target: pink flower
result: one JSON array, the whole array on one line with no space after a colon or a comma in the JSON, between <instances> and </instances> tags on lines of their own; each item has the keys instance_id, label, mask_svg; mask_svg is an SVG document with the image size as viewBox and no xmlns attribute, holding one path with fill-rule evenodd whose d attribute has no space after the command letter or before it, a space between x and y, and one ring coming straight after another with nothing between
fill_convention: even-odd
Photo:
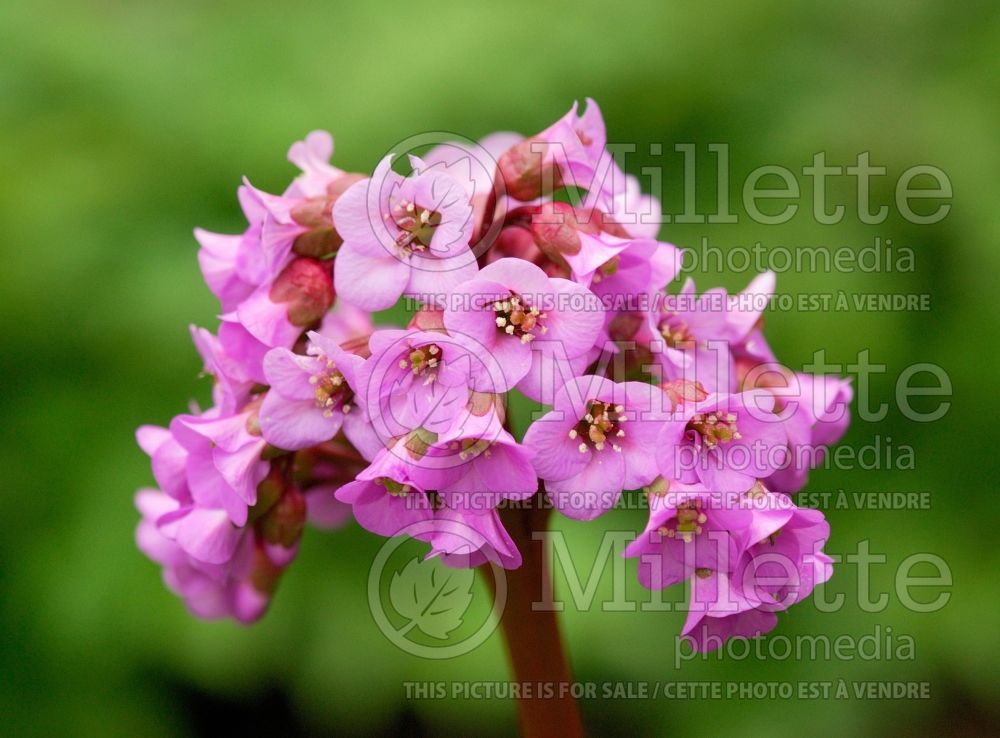
<instances>
[{"instance_id":1,"label":"pink flower","mask_svg":"<svg viewBox=\"0 0 1000 738\"><path fill-rule=\"evenodd\" d=\"M201 246L199 257L206 282L222 303L224 312L231 312L256 289L270 283L288 263L293 253L317 257L328 255L341 243L332 223L331 210L336 199L358 176L347 174L327 163L334 147L332 137L323 131L314 131L290 148L288 158L303 171L280 197L259 191L246 182L237 192L249 226L242 235L228 236L196 229L195 234Z\"/></svg>"},{"instance_id":2,"label":"pink flower","mask_svg":"<svg viewBox=\"0 0 1000 738\"><path fill-rule=\"evenodd\" d=\"M182 415L174 418L170 426L170 433L187 452L186 465L187 484L194 502L204 508L225 510L230 520L239 527L246 523L249 507L257 502L257 486L267 475L269 464L260 457L267 443L260 435L254 402L239 414L220 417L212 411L199 415Z\"/></svg>"},{"instance_id":3,"label":"pink flower","mask_svg":"<svg viewBox=\"0 0 1000 738\"><path fill-rule=\"evenodd\" d=\"M661 428L658 440L660 472L665 479L690 484L701 484L711 491L744 492L750 489L756 480L768 476L785 462L787 437L782 423L772 412L774 405L774 396L762 389L736 394L714 394L699 402L683 402Z\"/></svg>"},{"instance_id":4,"label":"pink flower","mask_svg":"<svg viewBox=\"0 0 1000 738\"><path fill-rule=\"evenodd\" d=\"M475 224L482 222L486 205L494 190L494 179L498 157L524 139L522 135L511 132L497 132L488 135L476 142L468 141L448 141L433 148L421 158L427 168L435 168L445 172L463 187L473 207ZM497 210L494 220L498 220L506 209L505 197L495 203Z\"/></svg>"},{"instance_id":5,"label":"pink flower","mask_svg":"<svg viewBox=\"0 0 1000 738\"><path fill-rule=\"evenodd\" d=\"M260 383L266 383L263 368L263 359L269 349L276 347L291 348L306 330L319 326L335 300L329 263L310 258L299 257L290 262L271 284L262 286L240 304L237 310L220 316L222 321L219 332L219 342L231 365L238 367L241 373Z\"/></svg>"},{"instance_id":6,"label":"pink flower","mask_svg":"<svg viewBox=\"0 0 1000 738\"><path fill-rule=\"evenodd\" d=\"M506 500L525 500L537 493L538 483L532 463L532 453L505 430L497 413L491 409L480 415L472 413L458 419L444 433L426 438L426 446L421 446L416 455L411 451L413 444L401 444L407 450L402 459L412 466L408 474L422 487L435 490L443 504L449 508L471 514L489 512Z\"/></svg>"},{"instance_id":7,"label":"pink flower","mask_svg":"<svg viewBox=\"0 0 1000 738\"><path fill-rule=\"evenodd\" d=\"M247 374L244 363L235 359L224 348L221 340L206 329L190 326L192 339L204 363L204 371L214 378L213 399L220 414L226 415L235 413L248 402L255 383L253 378Z\"/></svg>"},{"instance_id":8,"label":"pink flower","mask_svg":"<svg viewBox=\"0 0 1000 738\"><path fill-rule=\"evenodd\" d=\"M453 426L458 419L470 412L468 407L472 393L492 394L503 391L509 385L503 371L491 354L467 340L461 340L439 330L424 331L412 329L383 329L372 334L369 340L370 357L359 372L358 386L369 409L370 420L378 434L387 441L419 428L427 432L442 433Z\"/></svg>"},{"instance_id":9,"label":"pink flower","mask_svg":"<svg viewBox=\"0 0 1000 738\"><path fill-rule=\"evenodd\" d=\"M845 433L850 420L849 406L854 394L849 380L831 375L817 376L801 373L789 374L787 386L769 388L776 396L776 407L788 435L788 461L767 478L768 488L787 493L797 492L805 485L810 470L823 463L827 448L837 443Z\"/></svg>"},{"instance_id":10,"label":"pink flower","mask_svg":"<svg viewBox=\"0 0 1000 738\"><path fill-rule=\"evenodd\" d=\"M779 509L789 513L781 524L763 536L752 536L756 541L741 558L734 570L734 582L740 589L743 597L761 609L783 610L807 597L817 585L827 581L832 573L832 560L821 549L829 537L829 526L821 511L795 507L782 496L774 493L758 493L784 499ZM772 506L768 511L773 519L778 508ZM760 517L759 506L755 514Z\"/></svg>"},{"instance_id":11,"label":"pink flower","mask_svg":"<svg viewBox=\"0 0 1000 738\"><path fill-rule=\"evenodd\" d=\"M624 489L636 489L648 484L658 475L656 460L656 443L664 415L662 391L647 384L636 382L617 383L597 376L584 376L571 381L556 395L553 410L532 424L525 435L524 445L534 453L534 466L555 506L565 514L578 519L589 520L613 507Z\"/></svg>"},{"instance_id":12,"label":"pink flower","mask_svg":"<svg viewBox=\"0 0 1000 738\"><path fill-rule=\"evenodd\" d=\"M533 362L541 360L533 346L535 340L559 343L566 358L572 359L587 353L591 349L604 321L604 312L597 298L587 288L564 279L550 278L537 266L518 259L506 258L487 265L475 278L460 284L449 296L444 315L444 323L451 335L469 340L491 354L502 367L508 385L497 390L505 390L514 386L529 373Z\"/></svg>"},{"instance_id":13,"label":"pink flower","mask_svg":"<svg viewBox=\"0 0 1000 738\"><path fill-rule=\"evenodd\" d=\"M773 629L777 622L776 612L785 609L807 597L816 585L828 580L832 572L832 561L821 549L829 534L829 527L819 511L796 508L784 496L771 493L758 486L748 496L756 523L747 534L749 545L732 569L725 567L697 569L692 580L692 597L687 620L682 631L696 651L716 650L730 637L756 637Z\"/></svg>"},{"instance_id":14,"label":"pink flower","mask_svg":"<svg viewBox=\"0 0 1000 738\"><path fill-rule=\"evenodd\" d=\"M164 567L164 579L168 587L182 598L193 613L202 618L232 617L246 623L256 621L265 612L280 574L295 557L305 512L302 495L292 487L278 492L259 513L258 521L251 527L235 527L222 511L202 508L195 504L181 505L174 499L156 490L140 490L136 496L136 505L142 515L136 534L137 545L145 554Z\"/></svg>"},{"instance_id":15,"label":"pink flower","mask_svg":"<svg viewBox=\"0 0 1000 738\"><path fill-rule=\"evenodd\" d=\"M398 535L408 527L433 518L432 505L425 490L416 485L409 475L410 467L402 458L402 452L395 452L390 448L382 448L369 467L357 475L356 480L341 487L336 492L337 500L351 505L354 517L362 527L371 532L388 537Z\"/></svg>"},{"instance_id":16,"label":"pink flower","mask_svg":"<svg viewBox=\"0 0 1000 738\"><path fill-rule=\"evenodd\" d=\"M682 581L701 569L716 571L730 571L743 551L753 522L753 512L745 505L741 505L741 494L711 492L702 487L671 483L666 494L650 494L650 517L645 531L625 549L625 557L640 557L638 576L641 585L651 589L660 589Z\"/></svg>"},{"instance_id":17,"label":"pink flower","mask_svg":"<svg viewBox=\"0 0 1000 738\"><path fill-rule=\"evenodd\" d=\"M169 496L180 503L188 502L191 498L187 483L186 473L188 452L174 437L167 428L149 425L139 426L136 432L136 438L140 447L151 458L153 475L160 488Z\"/></svg>"},{"instance_id":18,"label":"pink flower","mask_svg":"<svg viewBox=\"0 0 1000 738\"><path fill-rule=\"evenodd\" d=\"M439 295L476 273L476 260L469 247L473 226L471 205L465 189L451 177L435 168L428 169L419 159L411 157L414 173L405 178L391 170L391 156L387 156L376 169L372 177L353 184L337 201L333 214L335 225L345 241L336 257L335 280L337 292L343 298L366 310L381 310L390 307L403 295Z\"/></svg>"},{"instance_id":19,"label":"pink flower","mask_svg":"<svg viewBox=\"0 0 1000 738\"><path fill-rule=\"evenodd\" d=\"M200 246L198 257L204 279L211 291L220 300L224 313L233 310L260 284L257 270L248 266L249 254L258 254L262 226L266 213L245 185L237 189L238 199L249 224L247 230L241 235L216 234L202 229L195 229L194 234Z\"/></svg>"},{"instance_id":20,"label":"pink flower","mask_svg":"<svg viewBox=\"0 0 1000 738\"><path fill-rule=\"evenodd\" d=\"M333 340L311 331L306 355L295 354L284 348L274 348L265 356L263 369L270 388L260 408L259 422L262 435L271 444L284 450L299 450L333 438L343 425L348 436L353 435L352 427L369 423L363 410L355 411L356 372L365 359L345 351Z\"/></svg>"},{"instance_id":21,"label":"pink flower","mask_svg":"<svg viewBox=\"0 0 1000 738\"><path fill-rule=\"evenodd\" d=\"M427 558L439 557L445 565L460 568L471 568L490 562L506 569L517 569L522 563L521 554L503 526L496 511L476 512L446 507L436 512L434 520L434 530L427 537L432 547Z\"/></svg>"},{"instance_id":22,"label":"pink flower","mask_svg":"<svg viewBox=\"0 0 1000 738\"><path fill-rule=\"evenodd\" d=\"M668 380L681 379L697 381L709 392L725 392L735 390L737 378L733 364L733 352L744 346L760 318L774 289L774 274L768 271L754 279L744 292L731 296L721 289L710 290L700 296L696 295L693 280L688 279L678 295L667 295L658 313L652 314L651 346L662 364Z\"/></svg>"}]
</instances>

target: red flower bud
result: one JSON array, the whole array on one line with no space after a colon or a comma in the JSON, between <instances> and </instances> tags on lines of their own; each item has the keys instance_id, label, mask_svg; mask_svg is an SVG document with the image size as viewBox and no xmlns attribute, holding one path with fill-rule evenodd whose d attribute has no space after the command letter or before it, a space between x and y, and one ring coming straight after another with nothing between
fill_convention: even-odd
<instances>
[{"instance_id":1,"label":"red flower bud","mask_svg":"<svg viewBox=\"0 0 1000 738\"><path fill-rule=\"evenodd\" d=\"M332 264L307 257L301 257L292 261L276 279L270 291L270 298L274 303L288 303L288 319L294 325L304 327L311 326L322 318L333 304L335 296L332 277Z\"/></svg>"},{"instance_id":2,"label":"red flower bud","mask_svg":"<svg viewBox=\"0 0 1000 738\"><path fill-rule=\"evenodd\" d=\"M263 537L268 543L281 545L289 549L297 542L305 525L307 510L305 498L297 487L289 485L285 487L284 492L281 497L260 520L259 529Z\"/></svg>"},{"instance_id":3,"label":"red flower bud","mask_svg":"<svg viewBox=\"0 0 1000 738\"><path fill-rule=\"evenodd\" d=\"M515 199L523 201L533 200L562 186L562 178L558 165L554 162L544 162L543 150L545 146L534 139L527 139L514 146L501 156L497 164L498 172L502 178L506 189L506 194ZM540 150L533 151L533 147Z\"/></svg>"}]
</instances>

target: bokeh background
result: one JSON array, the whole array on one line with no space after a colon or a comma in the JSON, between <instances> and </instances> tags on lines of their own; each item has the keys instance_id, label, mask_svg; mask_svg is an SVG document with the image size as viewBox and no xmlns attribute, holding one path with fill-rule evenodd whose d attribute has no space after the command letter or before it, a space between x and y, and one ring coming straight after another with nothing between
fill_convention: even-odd
<instances>
[{"instance_id":1,"label":"bokeh background","mask_svg":"<svg viewBox=\"0 0 1000 738\"><path fill-rule=\"evenodd\" d=\"M191 228L237 232L242 220L233 194L242 174L273 192L294 173L283 157L289 143L317 127L337 136L336 165L367 171L393 143L419 131L452 130L474 138L501 128L533 133L563 114L574 99L593 96L604 109L611 140L664 145L666 211L681 211L680 141L699 145L699 211L714 211L715 181L707 143L729 142L736 225L670 225L661 234L678 245L812 245L861 249L879 236L915 250L913 272L781 274L779 292L931 293L931 312L786 312L768 317L768 334L780 357L798 367L822 347L833 361L850 362L866 347L888 372L873 380L872 400L892 405L883 423L854 423L844 443L914 448L915 470L821 470L812 475L809 491L931 491L931 510L830 509L832 553L851 553L864 538L888 562L873 569L872 590L891 592L896 567L910 554L930 551L946 560L954 577L949 604L934 614L909 613L893 593L884 612L868 613L857 606L855 568L840 566L828 591L849 593L844 611L825 615L806 602L784 618L775 634L865 635L889 627L916 640L915 658L862 660L711 660L674 669L674 639L684 615L567 610L564 621L576 675L583 680L929 680L931 700L593 701L582 706L592 733L821 735L986 734L998 721L996 487L1000 466L994 427L1000 406L989 369L1000 337L994 298L1000 261L1000 147L1000 14L995 3L920 0L810 4L529 2L475 3L78 2L0 3L0 326L0 471L0 732L9 735L206 735L223 726L246 735L434 734L505 735L515 730L514 706L506 701L405 701L402 681L507 678L499 633L469 656L438 663L407 656L379 634L365 605L365 578L379 540L353 528L329 536L309 532L268 616L254 628L197 621L162 587L157 569L133 548L133 490L153 480L131 434L139 422L163 423L208 391L186 325L212 325L216 304L200 283ZM889 173L873 181L872 202L891 205L890 219L874 227L857 221L853 180L831 182L830 201L846 204L849 217L833 227L814 224L806 179L799 214L784 226L755 225L738 204L743 176L757 165L780 164L799 172L822 149L832 164L848 165L864 150ZM907 225L892 205L897 175L917 163L938 165L954 184L953 211L936 226ZM923 425L903 419L894 400L896 377L913 362L938 362L953 379L954 403L943 420ZM640 523L634 513L588 525L559 522L581 567L592 561L603 528ZM699 282L739 288L751 277L708 269ZM645 154L630 161L633 172L657 158ZM598 598L611 592L609 565Z\"/></svg>"}]
</instances>

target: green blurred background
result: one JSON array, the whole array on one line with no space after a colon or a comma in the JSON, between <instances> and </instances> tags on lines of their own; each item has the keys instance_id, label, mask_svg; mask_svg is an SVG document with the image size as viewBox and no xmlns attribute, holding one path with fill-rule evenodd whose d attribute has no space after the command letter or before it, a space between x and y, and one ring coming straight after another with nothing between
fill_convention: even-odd
<instances>
[{"instance_id":1,"label":"green blurred background","mask_svg":"<svg viewBox=\"0 0 1000 738\"><path fill-rule=\"evenodd\" d=\"M860 249L879 235L917 254L913 272L781 274L779 292L930 292L931 312L784 312L768 318L768 335L779 356L798 367L823 347L832 361L851 362L866 347L889 371L873 381L872 400L893 405L883 423L854 423L844 443L861 448L878 434L914 448L915 470L824 470L813 473L809 490L930 490L932 510L829 509L832 553L852 552L863 538L888 561L873 570L873 590L890 591L896 567L910 554L929 551L945 559L954 577L950 603L935 614L911 613L892 595L884 613L858 608L854 567L840 566L827 590L849 594L844 611L823 615L809 602L785 616L775 634L863 635L882 627L916 639L913 660L711 660L674 669L674 639L684 615L566 610L565 624L577 678L587 680L918 680L932 683L930 701L843 700L593 701L582 706L592 733L679 734L985 734L998 724L996 486L1000 463L991 430L1000 399L985 383L1000 333L992 297L1000 264L1000 146L1000 20L996 3L911 1L807 4L562 2L342 4L296 2L52 2L0 3L0 289L3 383L0 393L0 515L0 732L9 735L186 735L228 724L246 734L507 734L515 729L514 705L503 701L404 701L402 681L507 678L499 634L469 656L440 663L402 654L377 631L365 603L365 576L380 541L355 529L324 536L310 531L265 620L251 629L192 619L133 545L133 490L153 480L131 434L139 422L163 423L207 392L186 325L212 325L216 304L199 279L192 227L234 232L242 227L234 192L242 174L274 192L294 173L283 157L288 145L313 128L328 128L337 138L336 165L367 171L392 143L421 131L450 130L475 138L496 129L536 132L586 95L602 104L612 141L663 144L666 211L681 212L680 141L698 144L700 212L714 211L715 181L707 143L729 142L737 225L669 225L661 236L680 245L814 245ZM807 183L798 215L784 226L756 225L738 203L743 176L757 165L778 164L798 171L823 149L830 164L848 165L864 150L889 173L873 181L872 201L891 205L890 220L868 227L850 215L834 227L813 223ZM906 224L891 204L897 175L917 163L938 165L954 185L953 211L933 227ZM902 419L894 400L895 379L908 364L926 361L943 365L954 383L954 405L942 421L922 425ZM582 568L592 560L603 529L640 523L637 513L620 513L589 525L559 522ZM853 180L831 182L830 199L855 214ZM750 276L709 271L700 283L741 287ZM629 563L629 596L643 598ZM611 592L610 565L598 596ZM633 158L633 172L657 157Z\"/></svg>"}]
</instances>

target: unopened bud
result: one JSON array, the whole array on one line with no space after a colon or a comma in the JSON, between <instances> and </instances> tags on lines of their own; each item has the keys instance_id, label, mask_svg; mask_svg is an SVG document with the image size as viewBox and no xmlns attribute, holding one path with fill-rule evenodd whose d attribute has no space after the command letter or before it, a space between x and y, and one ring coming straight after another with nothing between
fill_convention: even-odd
<instances>
[{"instance_id":1,"label":"unopened bud","mask_svg":"<svg viewBox=\"0 0 1000 738\"><path fill-rule=\"evenodd\" d=\"M514 146L501 156L497 165L499 174L503 179L507 195L517 200L526 201L534 200L562 186L561 175L557 164L553 161L545 162L542 150L545 146L535 139L527 139Z\"/></svg>"},{"instance_id":2,"label":"unopened bud","mask_svg":"<svg viewBox=\"0 0 1000 738\"><path fill-rule=\"evenodd\" d=\"M637 333L644 322L644 317L636 313L620 313L611 320L608 328L610 339L614 341L629 341L634 338Z\"/></svg>"},{"instance_id":3,"label":"unopened bud","mask_svg":"<svg viewBox=\"0 0 1000 738\"><path fill-rule=\"evenodd\" d=\"M329 228L333 227L332 214L332 204L328 197L312 197L301 201L291 209L290 216L295 223L308 228Z\"/></svg>"},{"instance_id":4,"label":"unopened bud","mask_svg":"<svg viewBox=\"0 0 1000 738\"><path fill-rule=\"evenodd\" d=\"M286 484L283 471L277 466L272 466L267 477L257 485L257 496L256 503L250 509L248 517L248 526L268 513L281 497L284 491Z\"/></svg>"},{"instance_id":5,"label":"unopened bud","mask_svg":"<svg viewBox=\"0 0 1000 738\"><path fill-rule=\"evenodd\" d=\"M542 211L535 214L531 222L531 232L536 244L552 260L561 260L563 255L574 255L579 253L582 247L579 233L580 229L573 208L569 203L555 202L546 205Z\"/></svg>"},{"instance_id":6,"label":"unopened bud","mask_svg":"<svg viewBox=\"0 0 1000 738\"><path fill-rule=\"evenodd\" d=\"M260 520L259 529L265 541L272 544L278 544L290 549L298 540L305 524L307 510L305 497L297 487L288 485L284 489L281 497Z\"/></svg>"},{"instance_id":7,"label":"unopened bud","mask_svg":"<svg viewBox=\"0 0 1000 738\"><path fill-rule=\"evenodd\" d=\"M320 320L333 304L335 296L332 277L332 264L307 257L301 257L292 261L276 279L270 291L270 299L276 303L288 303L287 313L289 321L295 326L308 327Z\"/></svg>"}]
</instances>

